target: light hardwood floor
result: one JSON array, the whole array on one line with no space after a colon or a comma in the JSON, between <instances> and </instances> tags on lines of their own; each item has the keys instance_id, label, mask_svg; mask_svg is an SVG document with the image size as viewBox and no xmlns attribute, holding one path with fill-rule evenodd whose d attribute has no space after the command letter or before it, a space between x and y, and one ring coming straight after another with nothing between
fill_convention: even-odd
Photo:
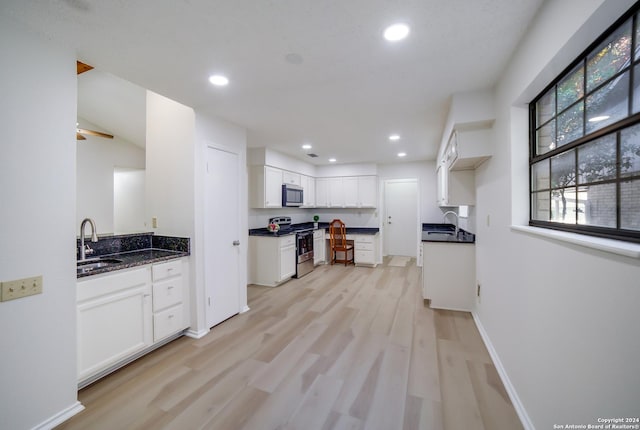
<instances>
[{"instance_id":1,"label":"light hardwood floor","mask_svg":"<svg viewBox=\"0 0 640 430\"><path fill-rule=\"evenodd\" d=\"M275 288L250 286L248 290L250 311L225 321L199 340L183 337L142 358L79 392L79 399L87 409L62 425L58 429L290 429L319 430L340 429L435 429L514 430L522 427L469 313L431 310L421 298L420 271L413 259L406 268L390 266L388 257L383 265L374 269L349 266L321 266L306 276Z\"/></svg>"}]
</instances>

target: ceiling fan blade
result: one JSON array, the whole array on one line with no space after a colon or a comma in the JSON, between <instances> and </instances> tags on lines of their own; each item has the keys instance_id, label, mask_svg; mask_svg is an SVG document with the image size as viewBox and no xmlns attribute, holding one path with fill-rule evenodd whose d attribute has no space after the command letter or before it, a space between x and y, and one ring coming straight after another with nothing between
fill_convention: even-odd
<instances>
[{"instance_id":1,"label":"ceiling fan blade","mask_svg":"<svg viewBox=\"0 0 640 430\"><path fill-rule=\"evenodd\" d=\"M113 135L96 131L92 130L78 128L77 131L78 133L83 134L94 136L95 136L112 139L115 137Z\"/></svg>"},{"instance_id":2,"label":"ceiling fan blade","mask_svg":"<svg viewBox=\"0 0 640 430\"><path fill-rule=\"evenodd\" d=\"M77 131L76 136L77 140L86 140L86 138L79 133Z\"/></svg>"},{"instance_id":3,"label":"ceiling fan blade","mask_svg":"<svg viewBox=\"0 0 640 430\"><path fill-rule=\"evenodd\" d=\"M94 68L93 67L93 66L77 61L77 73L78 75L82 73L86 72Z\"/></svg>"}]
</instances>

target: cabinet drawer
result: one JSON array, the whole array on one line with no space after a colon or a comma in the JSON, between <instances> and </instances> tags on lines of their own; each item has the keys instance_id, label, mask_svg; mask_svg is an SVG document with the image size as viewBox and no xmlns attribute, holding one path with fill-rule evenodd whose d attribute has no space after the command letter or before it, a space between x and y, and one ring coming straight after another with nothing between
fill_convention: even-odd
<instances>
[{"instance_id":1,"label":"cabinet drawer","mask_svg":"<svg viewBox=\"0 0 640 430\"><path fill-rule=\"evenodd\" d=\"M359 242L355 242L355 245L356 251L373 251L374 249L373 243Z\"/></svg>"},{"instance_id":2,"label":"cabinet drawer","mask_svg":"<svg viewBox=\"0 0 640 430\"><path fill-rule=\"evenodd\" d=\"M374 236L358 235L356 236L355 237L355 243L358 244L373 244L374 242Z\"/></svg>"},{"instance_id":3,"label":"cabinet drawer","mask_svg":"<svg viewBox=\"0 0 640 430\"><path fill-rule=\"evenodd\" d=\"M154 343L185 328L183 320L183 305L178 305L154 314L153 318L154 324Z\"/></svg>"},{"instance_id":4,"label":"cabinet drawer","mask_svg":"<svg viewBox=\"0 0 640 430\"><path fill-rule=\"evenodd\" d=\"M178 259L164 263L154 264L152 267L152 277L153 281L161 280L169 277L176 276L181 274L182 261Z\"/></svg>"},{"instance_id":5,"label":"cabinet drawer","mask_svg":"<svg viewBox=\"0 0 640 430\"><path fill-rule=\"evenodd\" d=\"M319 229L318 230L314 230L313 234L314 238L314 240L320 239L324 238L324 231Z\"/></svg>"},{"instance_id":6,"label":"cabinet drawer","mask_svg":"<svg viewBox=\"0 0 640 430\"><path fill-rule=\"evenodd\" d=\"M279 238L279 244L280 248L283 248L289 246L295 245L295 236L294 234L282 237Z\"/></svg>"},{"instance_id":7,"label":"cabinet drawer","mask_svg":"<svg viewBox=\"0 0 640 430\"><path fill-rule=\"evenodd\" d=\"M356 250L354 257L356 263L375 264L374 254L373 251L360 251Z\"/></svg>"},{"instance_id":8,"label":"cabinet drawer","mask_svg":"<svg viewBox=\"0 0 640 430\"><path fill-rule=\"evenodd\" d=\"M162 309L181 303L183 301L182 280L181 276L153 283L153 311L156 312Z\"/></svg>"}]
</instances>

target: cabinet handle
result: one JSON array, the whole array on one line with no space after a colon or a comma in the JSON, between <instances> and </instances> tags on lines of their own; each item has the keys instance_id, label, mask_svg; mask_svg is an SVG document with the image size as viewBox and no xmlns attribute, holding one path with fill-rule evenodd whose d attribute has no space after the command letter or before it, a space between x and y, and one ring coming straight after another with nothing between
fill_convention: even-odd
<instances>
[{"instance_id":1,"label":"cabinet handle","mask_svg":"<svg viewBox=\"0 0 640 430\"><path fill-rule=\"evenodd\" d=\"M238 240L234 240L233 243L234 246L238 246L240 245L240 241Z\"/></svg>"}]
</instances>

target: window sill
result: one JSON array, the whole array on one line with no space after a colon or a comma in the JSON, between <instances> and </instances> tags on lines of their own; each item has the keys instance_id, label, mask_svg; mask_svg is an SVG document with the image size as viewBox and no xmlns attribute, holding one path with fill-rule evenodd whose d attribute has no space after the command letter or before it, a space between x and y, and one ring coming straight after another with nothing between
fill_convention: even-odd
<instances>
[{"instance_id":1,"label":"window sill","mask_svg":"<svg viewBox=\"0 0 640 430\"><path fill-rule=\"evenodd\" d=\"M553 239L615 254L633 258L640 259L640 245L617 240L594 237L573 233L554 230L537 227L528 226L512 225L511 228L512 230Z\"/></svg>"}]
</instances>

